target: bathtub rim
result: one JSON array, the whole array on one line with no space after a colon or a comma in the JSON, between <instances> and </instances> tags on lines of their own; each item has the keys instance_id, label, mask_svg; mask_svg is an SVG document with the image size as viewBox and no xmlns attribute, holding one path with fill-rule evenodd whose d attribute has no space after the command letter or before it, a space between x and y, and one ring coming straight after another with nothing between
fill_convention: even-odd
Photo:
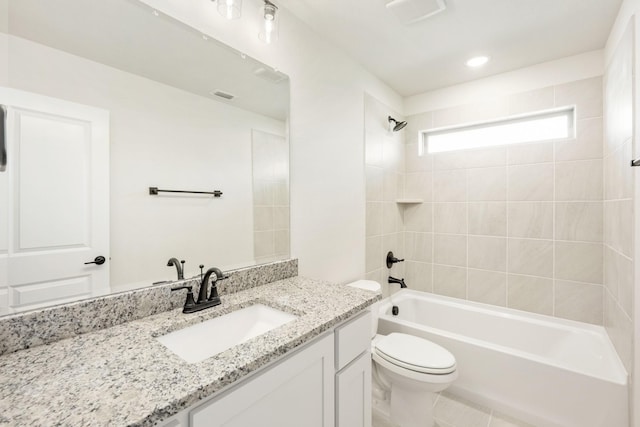
<instances>
[{"instance_id":1,"label":"bathtub rim","mask_svg":"<svg viewBox=\"0 0 640 427\"><path fill-rule=\"evenodd\" d=\"M629 376L604 327L597 325L504 307L419 291L408 289L403 289L380 301L377 309L379 318L394 323L425 330L430 333L441 335L447 338L468 342L474 345L487 347L493 350L512 354L539 363L548 364L560 369L564 369L572 372L626 387L629 383ZM498 344L399 318L387 313L394 304L395 299L405 300L413 297L429 300L458 309L468 310L470 306L474 311L492 315L497 315L504 319L520 318L538 325L543 326L550 323L572 329L576 329L607 338L603 341L613 359L612 364L616 371L611 373L607 376L600 375L563 364L556 363L553 358L546 357L522 350Z\"/></svg>"}]
</instances>

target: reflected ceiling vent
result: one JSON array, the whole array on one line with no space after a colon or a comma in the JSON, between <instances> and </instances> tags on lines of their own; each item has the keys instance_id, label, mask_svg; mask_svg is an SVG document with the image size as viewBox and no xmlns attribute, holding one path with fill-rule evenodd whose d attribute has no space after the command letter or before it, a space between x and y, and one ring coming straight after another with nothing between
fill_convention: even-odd
<instances>
[{"instance_id":1,"label":"reflected ceiling vent","mask_svg":"<svg viewBox=\"0 0 640 427\"><path fill-rule=\"evenodd\" d=\"M224 92L219 90L214 90L209 92L210 94L218 97L223 98L227 100L233 100L236 96L229 93Z\"/></svg>"},{"instance_id":2,"label":"reflected ceiling vent","mask_svg":"<svg viewBox=\"0 0 640 427\"><path fill-rule=\"evenodd\" d=\"M272 83L278 83L282 81L287 79L286 75L278 71L273 70L263 67L259 67L253 71L256 76L261 78Z\"/></svg>"},{"instance_id":3,"label":"reflected ceiling vent","mask_svg":"<svg viewBox=\"0 0 640 427\"><path fill-rule=\"evenodd\" d=\"M393 12L404 25L412 24L437 14L445 10L446 6L445 0L392 0L386 4L387 9Z\"/></svg>"}]
</instances>

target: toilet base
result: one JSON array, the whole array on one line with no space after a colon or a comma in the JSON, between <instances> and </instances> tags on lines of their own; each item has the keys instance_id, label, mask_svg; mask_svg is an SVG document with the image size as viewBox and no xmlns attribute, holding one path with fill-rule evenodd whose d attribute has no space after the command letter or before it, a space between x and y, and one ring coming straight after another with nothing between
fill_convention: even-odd
<instances>
[{"instance_id":1,"label":"toilet base","mask_svg":"<svg viewBox=\"0 0 640 427\"><path fill-rule=\"evenodd\" d=\"M388 427L392 426L403 427L433 427L437 426L433 418L433 403L435 400L435 392L417 392L414 390L392 388L391 392L381 394L373 392L372 406L375 418L378 422L374 423L374 427Z\"/></svg>"}]
</instances>

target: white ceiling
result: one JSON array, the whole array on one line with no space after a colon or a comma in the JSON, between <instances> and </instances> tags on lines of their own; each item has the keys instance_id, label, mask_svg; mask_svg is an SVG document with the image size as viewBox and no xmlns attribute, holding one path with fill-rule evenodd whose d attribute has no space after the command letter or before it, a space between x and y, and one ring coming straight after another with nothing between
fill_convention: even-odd
<instances>
[{"instance_id":1,"label":"white ceiling","mask_svg":"<svg viewBox=\"0 0 640 427\"><path fill-rule=\"evenodd\" d=\"M276 0L277 4L285 7L319 33L340 47L374 74L403 96L407 96L560 58L603 48L622 0L446 0L447 8L444 12L405 27L386 6L389 0ZM482 53L491 57L490 63L481 69L472 70L463 65L468 58Z\"/></svg>"}]
</instances>

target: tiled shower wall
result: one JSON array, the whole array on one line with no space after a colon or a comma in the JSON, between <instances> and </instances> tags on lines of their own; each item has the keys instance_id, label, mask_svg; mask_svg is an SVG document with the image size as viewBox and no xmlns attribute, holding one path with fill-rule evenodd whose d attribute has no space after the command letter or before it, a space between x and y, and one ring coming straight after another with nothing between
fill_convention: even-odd
<instances>
[{"instance_id":1,"label":"tiled shower wall","mask_svg":"<svg viewBox=\"0 0 640 427\"><path fill-rule=\"evenodd\" d=\"M402 196L403 188L404 156L405 149L403 132L389 132L388 117L391 116L398 120L404 120L401 116L370 96L365 96L365 151L366 173L366 278L382 284L384 296L388 294L387 278L389 274L385 262L387 251L393 251L399 258L403 257L404 247L402 213L395 200ZM390 274L400 278L404 276L404 266L401 262L393 267Z\"/></svg>"},{"instance_id":2,"label":"tiled shower wall","mask_svg":"<svg viewBox=\"0 0 640 427\"><path fill-rule=\"evenodd\" d=\"M628 372L631 372L633 353L633 302L634 294L633 261L633 193L634 189L633 170L629 164L632 154L633 126L633 28L629 27L618 45L612 58L606 69L605 80L605 111L604 178L604 263L605 267L604 324Z\"/></svg>"},{"instance_id":3,"label":"tiled shower wall","mask_svg":"<svg viewBox=\"0 0 640 427\"><path fill-rule=\"evenodd\" d=\"M289 190L288 185L289 155L287 141L285 137L256 130L252 130L252 170L254 221L254 258L257 263L264 263L289 258Z\"/></svg>"},{"instance_id":4,"label":"tiled shower wall","mask_svg":"<svg viewBox=\"0 0 640 427\"><path fill-rule=\"evenodd\" d=\"M396 205L401 215L405 249L396 255L407 260L403 267L408 286L415 289L471 300L599 324L603 324L603 140L602 78L595 78L504 97L411 116L405 132L404 186L396 193L405 198L419 198L423 203ZM549 142L418 156L418 131L491 119L576 104L577 118L577 136L576 140ZM368 174L367 187L373 182ZM370 146L367 133L367 151Z\"/></svg>"}]
</instances>

